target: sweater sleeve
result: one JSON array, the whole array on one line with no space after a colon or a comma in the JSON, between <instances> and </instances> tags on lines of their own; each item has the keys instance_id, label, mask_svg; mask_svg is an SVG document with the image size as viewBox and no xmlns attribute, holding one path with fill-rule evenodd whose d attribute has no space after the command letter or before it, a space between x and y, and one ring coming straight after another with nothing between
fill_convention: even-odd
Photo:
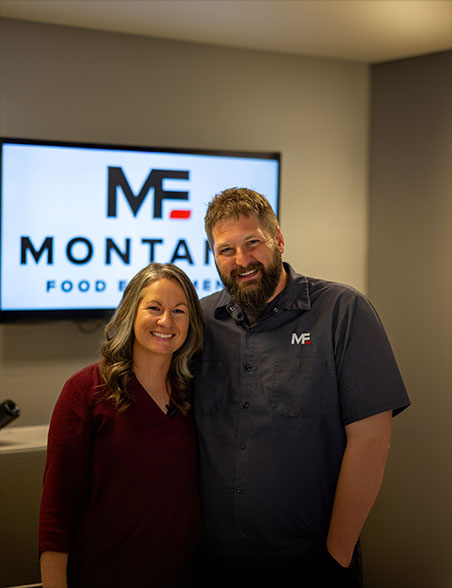
<instances>
[{"instance_id":1,"label":"sweater sleeve","mask_svg":"<svg viewBox=\"0 0 452 588\"><path fill-rule=\"evenodd\" d=\"M97 383L97 368L91 370L86 369L73 376L66 382L54 408L49 428L47 452L39 525L39 554L45 551L69 552L72 534L87 492L91 444L94 427L94 420L91 409L90 399Z\"/></svg>"}]
</instances>

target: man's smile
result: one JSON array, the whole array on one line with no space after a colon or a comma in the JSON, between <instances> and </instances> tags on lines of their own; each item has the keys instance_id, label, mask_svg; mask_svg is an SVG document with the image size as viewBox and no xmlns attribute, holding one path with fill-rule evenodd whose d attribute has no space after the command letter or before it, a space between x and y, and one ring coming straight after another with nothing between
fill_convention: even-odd
<instances>
[{"instance_id":1,"label":"man's smile","mask_svg":"<svg viewBox=\"0 0 452 588\"><path fill-rule=\"evenodd\" d=\"M242 281L245 281L251 279L255 277L259 271L258 267L254 269L242 272L237 272L236 276Z\"/></svg>"}]
</instances>

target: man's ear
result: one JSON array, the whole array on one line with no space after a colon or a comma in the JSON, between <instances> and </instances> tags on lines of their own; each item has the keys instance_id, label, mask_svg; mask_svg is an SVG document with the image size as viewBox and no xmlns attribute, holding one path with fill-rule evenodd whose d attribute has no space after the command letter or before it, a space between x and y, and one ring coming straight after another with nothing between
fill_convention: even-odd
<instances>
[{"instance_id":1,"label":"man's ear","mask_svg":"<svg viewBox=\"0 0 452 588\"><path fill-rule=\"evenodd\" d=\"M281 254L284 253L284 238L279 227L278 227L275 234L275 240L278 248Z\"/></svg>"}]
</instances>

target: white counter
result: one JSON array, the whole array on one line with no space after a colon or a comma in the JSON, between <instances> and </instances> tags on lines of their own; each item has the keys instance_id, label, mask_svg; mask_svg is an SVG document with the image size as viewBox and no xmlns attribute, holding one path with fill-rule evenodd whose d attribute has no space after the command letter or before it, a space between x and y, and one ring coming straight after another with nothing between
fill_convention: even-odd
<instances>
[{"instance_id":1,"label":"white counter","mask_svg":"<svg viewBox=\"0 0 452 588\"><path fill-rule=\"evenodd\" d=\"M48 425L41 425L37 426L31 426L17 427L7 426L0 429L0 453L39 451L46 450L47 444Z\"/></svg>"}]
</instances>

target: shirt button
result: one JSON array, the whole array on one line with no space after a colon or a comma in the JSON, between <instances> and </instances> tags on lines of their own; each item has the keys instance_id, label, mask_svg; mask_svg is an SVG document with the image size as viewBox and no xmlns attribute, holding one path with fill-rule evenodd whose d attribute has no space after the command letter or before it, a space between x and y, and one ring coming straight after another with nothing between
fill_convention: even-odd
<instances>
[{"instance_id":1,"label":"shirt button","mask_svg":"<svg viewBox=\"0 0 452 588\"><path fill-rule=\"evenodd\" d=\"M236 491L238 494L242 494L244 492L243 488L239 487L236 490Z\"/></svg>"},{"instance_id":2,"label":"shirt button","mask_svg":"<svg viewBox=\"0 0 452 588\"><path fill-rule=\"evenodd\" d=\"M249 403L247 402L243 402L242 405L243 408L247 409L249 407Z\"/></svg>"},{"instance_id":3,"label":"shirt button","mask_svg":"<svg viewBox=\"0 0 452 588\"><path fill-rule=\"evenodd\" d=\"M232 304L229 308L229 311L232 312L236 309L235 308Z\"/></svg>"},{"instance_id":4,"label":"shirt button","mask_svg":"<svg viewBox=\"0 0 452 588\"><path fill-rule=\"evenodd\" d=\"M240 447L243 451L246 447L246 444L245 443L241 443L240 446Z\"/></svg>"},{"instance_id":5,"label":"shirt button","mask_svg":"<svg viewBox=\"0 0 452 588\"><path fill-rule=\"evenodd\" d=\"M280 312L279 311L279 306L278 308L277 306L273 308L273 312L276 313Z\"/></svg>"},{"instance_id":6,"label":"shirt button","mask_svg":"<svg viewBox=\"0 0 452 588\"><path fill-rule=\"evenodd\" d=\"M247 531L244 529L240 529L238 533L239 537L239 538L243 539L246 538L247 534Z\"/></svg>"},{"instance_id":7,"label":"shirt button","mask_svg":"<svg viewBox=\"0 0 452 588\"><path fill-rule=\"evenodd\" d=\"M247 371L251 371L252 370L252 366L250 364L246 364L245 366L245 370Z\"/></svg>"},{"instance_id":8,"label":"shirt button","mask_svg":"<svg viewBox=\"0 0 452 588\"><path fill-rule=\"evenodd\" d=\"M250 334L254 332L254 328L253 327L249 327L247 330L248 334L249 332Z\"/></svg>"}]
</instances>

